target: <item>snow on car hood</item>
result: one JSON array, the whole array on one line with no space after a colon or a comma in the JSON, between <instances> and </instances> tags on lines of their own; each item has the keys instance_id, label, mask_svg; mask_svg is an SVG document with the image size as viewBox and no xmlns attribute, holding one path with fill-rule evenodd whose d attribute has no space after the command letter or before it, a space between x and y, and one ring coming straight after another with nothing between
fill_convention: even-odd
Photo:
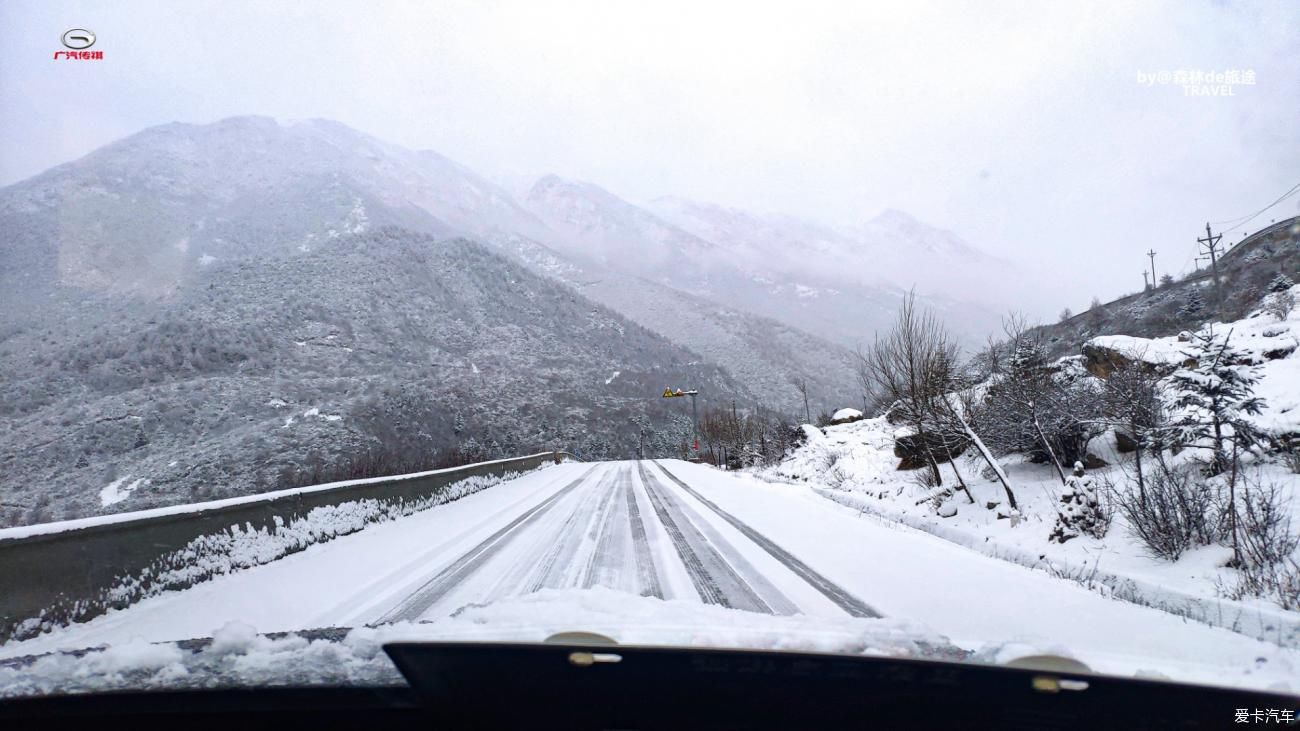
<instances>
[{"instance_id":1,"label":"snow on car hood","mask_svg":"<svg viewBox=\"0 0 1300 731\"><path fill-rule=\"evenodd\" d=\"M61 648L56 652L0 660L0 697L86 692L246 686L403 684L403 679L382 651L383 644L401 641L486 641L541 642L560 632L581 631L600 633L622 644L757 649L959 660L970 654L917 623L893 619L774 616L687 601L635 596L604 588L541 591L486 604L464 606L450 616L431 621L398 623L374 627L340 628L262 635L252 626L235 621L215 630L211 638L152 643L141 640L95 648Z\"/></svg>"}]
</instances>

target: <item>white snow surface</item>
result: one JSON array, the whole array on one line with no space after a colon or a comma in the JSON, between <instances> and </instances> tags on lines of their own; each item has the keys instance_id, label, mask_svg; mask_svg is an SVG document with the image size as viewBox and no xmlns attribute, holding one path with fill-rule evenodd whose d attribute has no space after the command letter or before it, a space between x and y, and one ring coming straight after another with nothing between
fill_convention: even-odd
<instances>
[{"instance_id":1,"label":"white snow surface","mask_svg":"<svg viewBox=\"0 0 1300 731\"><path fill-rule=\"evenodd\" d=\"M1104 539L1080 536L1063 545L1049 541L1062 488L1051 466L1027 464L1014 455L1001 461L1016 495L1023 519L1017 526L997 515L1008 507L1000 481L981 475L987 467L972 449L956 461L976 501L972 503L960 493L938 503L925 499L937 491L920 485L913 473L898 471L893 446L901 431L880 417L821 429L805 425L806 443L781 465L757 473L761 478L820 495L854 510L865 519L918 529L974 551L1070 580L1108 597L1165 609L1172 613L1290 648L1300 645L1300 612L1288 611L1265 599L1229 600L1221 595L1238 580L1235 571L1225 567L1231 551L1217 545L1192 550L1173 563L1154 559L1131 533L1122 515L1117 514ZM1300 353L1295 350L1300 330L1300 312L1294 312L1284 321L1261 311L1237 322L1211 324L1216 335L1231 332L1231 341L1256 367L1260 379L1255 392L1267 402L1255 423L1277 436L1300 432ZM1175 337L1148 339L1124 336L1095 337L1091 342L1149 362L1182 365L1190 346ZM1281 460L1252 453L1243 457L1249 474L1263 484L1277 484L1290 499L1294 525L1300 523L1295 511L1300 504L1300 480ZM1092 441L1089 449L1113 466L1090 472L1095 478L1122 486L1127 478L1121 466L1132 457L1119 452L1112 431ZM951 466L943 466L945 481L952 481ZM1177 460L1194 457L1186 451Z\"/></svg>"},{"instance_id":2,"label":"white snow surface","mask_svg":"<svg viewBox=\"0 0 1300 731\"><path fill-rule=\"evenodd\" d=\"M1231 333L1230 340L1232 346L1243 351L1248 359L1259 367L1260 382L1255 393L1266 400L1266 406L1262 414L1253 418L1260 427L1274 434L1300 432L1300 324L1300 308L1296 308L1283 322L1266 312L1258 311L1239 321L1209 324L1217 336ZM1120 335L1095 337L1089 342L1147 362L1172 365L1179 365L1188 358L1189 343L1182 342L1175 336L1151 339ZM1300 298L1300 284L1289 290L1294 297Z\"/></svg>"},{"instance_id":3,"label":"white snow surface","mask_svg":"<svg viewBox=\"0 0 1300 731\"><path fill-rule=\"evenodd\" d=\"M99 492L101 506L105 507L120 503L129 498L132 492L140 486L149 482L145 477L137 479L128 483L129 475L112 481Z\"/></svg>"},{"instance_id":4,"label":"white snow surface","mask_svg":"<svg viewBox=\"0 0 1300 731\"><path fill-rule=\"evenodd\" d=\"M1150 339L1124 335L1108 335L1093 337L1088 343L1096 346L1112 350L1133 359L1145 362L1175 365L1181 364L1187 357L1184 352L1188 344L1179 342L1176 338Z\"/></svg>"},{"instance_id":5,"label":"white snow surface","mask_svg":"<svg viewBox=\"0 0 1300 731\"><path fill-rule=\"evenodd\" d=\"M852 408L843 408L836 411L832 416L832 420L841 420L861 418L864 414L860 411Z\"/></svg>"},{"instance_id":6,"label":"white snow surface","mask_svg":"<svg viewBox=\"0 0 1300 731\"><path fill-rule=\"evenodd\" d=\"M624 643L790 648L846 652L909 652L918 640L971 650L977 659L1007 660L1013 655L1049 652L1074 656L1099 672L1129 675L1159 673L1183 681L1295 690L1300 672L1298 652L1152 609L1110 599L1077 584L969 550L949 541L844 507L801 485L774 484L746 475L670 460L660 464L690 488L678 487L660 466L643 462L648 478L640 477L635 463L567 464L529 474L444 505L305 549L271 563L143 600L134 606L30 640L0 646L0 659L106 645L109 649L84 663L57 653L16 669L0 662L0 692L21 694L81 684L175 685L215 668L242 682L395 677L377 645L392 639L540 640L558 631L594 630ZM733 607L752 592L766 603L768 611L731 608L705 602L692 584L692 575L655 505L665 505L681 532L699 534L696 554L719 553L715 576L730 567L749 588L719 586ZM885 616L853 616L718 511L786 551L816 573ZM356 627L342 643L255 637L253 627L262 633L326 627ZM218 642L192 660L139 644L214 635ZM629 505L639 505L645 541L635 541L627 528ZM363 625L396 616L396 622L373 630Z\"/></svg>"},{"instance_id":7,"label":"white snow surface","mask_svg":"<svg viewBox=\"0 0 1300 731\"><path fill-rule=\"evenodd\" d=\"M341 640L309 639L296 635L273 638L260 635L252 625L232 620L206 633L213 641L201 649L183 649L173 642L150 643L138 637L86 654L84 658L54 653L26 663L0 661L0 698L56 693L209 687L216 676L224 686L339 684L403 684L398 672L381 650L383 643L439 640L541 642L564 631L596 631L622 644L658 646L686 645L907 657L927 654L926 644L941 640L902 620L845 619L835 623L804 617L772 617L689 601L637 597L601 587L589 589L547 590L482 606L468 605L455 615L418 623L408 622L350 629Z\"/></svg>"}]
</instances>

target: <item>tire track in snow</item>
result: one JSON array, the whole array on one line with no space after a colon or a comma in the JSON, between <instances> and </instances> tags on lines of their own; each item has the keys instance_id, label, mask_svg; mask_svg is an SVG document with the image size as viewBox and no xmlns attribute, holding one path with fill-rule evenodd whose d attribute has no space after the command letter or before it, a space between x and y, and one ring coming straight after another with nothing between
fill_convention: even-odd
<instances>
[{"instance_id":1,"label":"tire track in snow","mask_svg":"<svg viewBox=\"0 0 1300 731\"><path fill-rule=\"evenodd\" d=\"M517 517L449 565L379 619L377 623L416 619L442 598L453 588L478 569L502 548L521 526L534 521L552 507L562 498L583 483L601 465L594 465L576 479L536 506Z\"/></svg>"},{"instance_id":2,"label":"tire track in snow","mask_svg":"<svg viewBox=\"0 0 1300 731\"><path fill-rule=\"evenodd\" d=\"M643 463L638 462L638 468L652 506L678 552L697 591L704 602L751 611L772 614L772 610L708 542L688 518L671 507L663 487L654 476L646 472Z\"/></svg>"},{"instance_id":3,"label":"tire track in snow","mask_svg":"<svg viewBox=\"0 0 1300 731\"><path fill-rule=\"evenodd\" d=\"M628 569L627 544L631 536L627 528L626 503L624 496L630 486L630 468L625 467L619 470L615 480L604 500L594 539L594 548L581 584L586 589L597 585L620 590L636 590L636 575Z\"/></svg>"},{"instance_id":4,"label":"tire track in snow","mask_svg":"<svg viewBox=\"0 0 1300 731\"><path fill-rule=\"evenodd\" d=\"M580 548L590 539L591 523L596 519L600 507L606 500L609 486L613 480L615 471L611 470L597 483L591 487L566 521L555 544L539 564L539 571L525 589L524 593L536 592L542 588L563 588L576 585L581 581L581 574L576 561Z\"/></svg>"},{"instance_id":5,"label":"tire track in snow","mask_svg":"<svg viewBox=\"0 0 1300 731\"><path fill-rule=\"evenodd\" d=\"M710 523L701 517L697 511L682 500L670 490L665 490L663 495L671 511L691 522L722 557L771 609L774 614L789 616L799 613L798 607L760 571L754 567L744 555Z\"/></svg>"},{"instance_id":6,"label":"tire track in snow","mask_svg":"<svg viewBox=\"0 0 1300 731\"><path fill-rule=\"evenodd\" d=\"M485 598L489 603L506 597L522 595L539 587L549 565L548 559L564 540L574 512L582 502L587 499L598 480L594 479L586 485L572 493L562 502L557 504L543 517L529 526L512 541L511 550L518 558L502 571ZM606 472L599 480L609 479Z\"/></svg>"},{"instance_id":7,"label":"tire track in snow","mask_svg":"<svg viewBox=\"0 0 1300 731\"><path fill-rule=\"evenodd\" d=\"M653 463L672 481L690 495L712 510L778 561L852 616L870 618L880 618L882 614L841 587L812 569L794 556L696 491L674 475L656 459Z\"/></svg>"},{"instance_id":8,"label":"tire track in snow","mask_svg":"<svg viewBox=\"0 0 1300 731\"><path fill-rule=\"evenodd\" d=\"M628 516L640 595L664 599L662 586L649 544L646 530L639 507L635 488L631 480L629 470L625 493Z\"/></svg>"}]
</instances>

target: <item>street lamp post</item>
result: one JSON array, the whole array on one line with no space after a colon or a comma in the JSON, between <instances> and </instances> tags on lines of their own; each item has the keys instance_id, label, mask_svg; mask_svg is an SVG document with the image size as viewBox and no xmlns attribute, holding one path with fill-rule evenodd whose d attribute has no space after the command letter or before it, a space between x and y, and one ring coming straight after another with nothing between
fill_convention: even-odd
<instances>
[{"instance_id":1,"label":"street lamp post","mask_svg":"<svg viewBox=\"0 0 1300 731\"><path fill-rule=\"evenodd\" d=\"M684 391L680 388L675 391L667 387L662 395L663 398L673 398L685 396L690 396L692 401L693 427L694 436L693 445L695 452L699 451L698 439L699 435L698 422L698 412L696 403L697 389L692 389L688 391Z\"/></svg>"}]
</instances>

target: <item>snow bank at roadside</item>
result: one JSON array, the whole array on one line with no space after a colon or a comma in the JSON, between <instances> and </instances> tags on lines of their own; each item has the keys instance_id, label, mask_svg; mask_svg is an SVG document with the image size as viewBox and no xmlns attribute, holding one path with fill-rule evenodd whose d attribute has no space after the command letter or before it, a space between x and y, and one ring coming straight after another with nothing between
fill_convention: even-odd
<instances>
[{"instance_id":1,"label":"snow bank at roadside","mask_svg":"<svg viewBox=\"0 0 1300 731\"><path fill-rule=\"evenodd\" d=\"M1116 515L1104 539L1082 536L1061 544L1049 541L1063 487L1050 466L1027 464L1015 457L1003 459L1024 520L1015 526L998 516L1009 503L999 482L984 475L987 466L970 452L956 460L956 467L970 486L974 503L960 493L946 498L936 497L937 489L921 486L914 472L900 472L893 450L896 438L904 432L881 417L818 429L805 425L806 442L780 465L757 471L762 479L809 484L820 494L857 510L920 529L985 554L1049 572L1118 599L1157 608L1269 642L1293 647L1300 646L1300 614L1261 599L1235 601L1219 598L1223 588L1236 582L1236 572L1223 566L1231 554L1216 545L1191 551L1173 564L1149 557L1144 546L1133 537L1122 515ZM1276 437L1300 434L1300 318L1299 309L1283 321L1261 310L1238 322L1212 324L1215 333L1232 332L1231 343L1258 366L1260 381L1255 391L1267 404L1255 423ZM1092 339L1090 344L1149 362L1176 366L1186 361L1189 344L1174 337L1148 339L1126 336L1105 336ZM1275 483L1290 497L1293 516L1300 506L1300 479L1275 457L1246 456L1252 474L1264 484ZM1090 451L1115 466L1131 458L1120 452L1112 431L1090 443ZM1122 487L1127 478L1122 469L1113 466L1089 472L1102 488L1103 498L1113 497L1106 483ZM945 484L955 483L952 464L941 466ZM1291 292L1300 297L1300 285Z\"/></svg>"},{"instance_id":2,"label":"snow bank at roadside","mask_svg":"<svg viewBox=\"0 0 1300 731\"><path fill-rule=\"evenodd\" d=\"M414 479L464 469L464 467L447 468L403 475L357 479L248 495L211 501L192 503L128 512L0 529L0 540L63 532L101 525L122 523L141 519L198 512L237 505L261 502L284 497L333 490L341 487L370 484L401 479ZM547 456L552 453L544 452L526 456L477 463L473 466L493 465L520 459Z\"/></svg>"},{"instance_id":3,"label":"snow bank at roadside","mask_svg":"<svg viewBox=\"0 0 1300 731\"><path fill-rule=\"evenodd\" d=\"M285 521L277 515L274 529L235 524L225 530L195 538L184 547L160 557L138 572L121 576L116 584L105 590L94 601L78 601L69 608L49 607L39 616L25 619L14 633L14 638L23 639L52 630L69 621L81 621L102 606L123 607L170 590L188 587L214 577L269 563L313 545L361 531L369 525L391 521L444 504L504 482L521 477L526 472L507 472L501 475L474 475L449 484L437 493L422 499L398 502L368 499L314 508L301 518ZM551 466L544 463L538 470Z\"/></svg>"},{"instance_id":4,"label":"snow bank at roadside","mask_svg":"<svg viewBox=\"0 0 1300 731\"><path fill-rule=\"evenodd\" d=\"M938 515L928 497L936 491L919 484L916 472L900 472L892 449L897 429L881 417L822 429L806 426L807 440L787 461L755 473L764 480L804 484L819 494L859 511L922 530L976 551L1076 581L1109 597L1156 608L1283 646L1300 647L1300 613L1288 612L1265 600L1233 601L1218 597L1219 586L1229 579L1230 570L1222 568L1229 555L1213 546L1190 552L1174 564L1151 558L1131 534L1122 516L1116 515L1104 539L1081 536L1061 545L1049 540L1062 487L1052 467L1029 464L1014 458L1003 460L1024 518L1017 526L997 516L1006 499L999 481L981 476L983 463L970 453L955 461L976 501L972 503L959 493L941 504L948 517ZM1110 432L1094 442L1092 449L1110 459L1120 458ZM1281 466L1265 466L1265 479L1296 481ZM1091 471L1097 479L1121 481L1125 477L1118 467ZM952 481L951 465L943 465L944 481Z\"/></svg>"}]
</instances>

